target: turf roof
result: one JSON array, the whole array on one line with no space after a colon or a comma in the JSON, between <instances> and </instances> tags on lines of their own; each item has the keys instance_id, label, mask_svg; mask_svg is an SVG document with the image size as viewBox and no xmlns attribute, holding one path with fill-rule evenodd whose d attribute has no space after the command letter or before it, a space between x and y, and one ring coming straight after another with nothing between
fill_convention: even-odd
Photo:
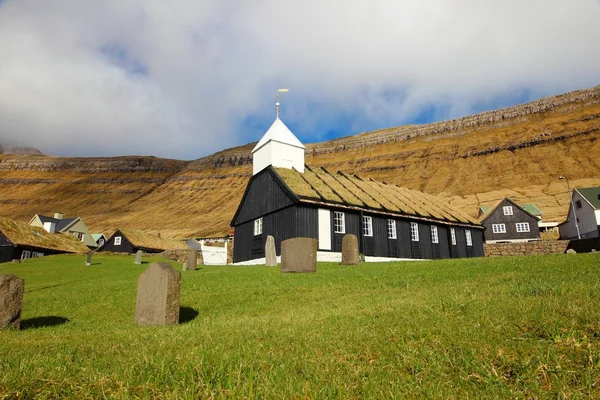
<instances>
[{"instance_id":1,"label":"turf roof","mask_svg":"<svg viewBox=\"0 0 600 400\"><path fill-rule=\"evenodd\" d=\"M119 229L122 235L126 237L127 239L133 246L141 248L150 249L161 250L188 249L188 246L183 242L172 239L159 237L157 234L153 234L142 231L131 229Z\"/></svg>"},{"instance_id":2,"label":"turf roof","mask_svg":"<svg viewBox=\"0 0 600 400\"><path fill-rule=\"evenodd\" d=\"M370 211L401 215L473 225L480 225L475 219L451 207L435 196L385 183L348 174L342 172L332 173L323 168L313 169L305 166L305 173L300 173L294 169L274 168L275 171L301 202L306 202L333 205L338 205Z\"/></svg>"},{"instance_id":3,"label":"turf roof","mask_svg":"<svg viewBox=\"0 0 600 400\"><path fill-rule=\"evenodd\" d=\"M12 242L17 245L33 247L71 253L84 253L88 251L88 247L79 240L75 236L63 233L48 233L43 228L35 227L25 223L12 220L4 217L0 217L0 231Z\"/></svg>"}]
</instances>

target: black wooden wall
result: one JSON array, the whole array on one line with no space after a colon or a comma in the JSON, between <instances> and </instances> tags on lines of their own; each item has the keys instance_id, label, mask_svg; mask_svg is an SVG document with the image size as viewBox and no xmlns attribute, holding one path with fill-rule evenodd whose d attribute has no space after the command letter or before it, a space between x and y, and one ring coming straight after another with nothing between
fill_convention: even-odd
<instances>
[{"instance_id":1,"label":"black wooden wall","mask_svg":"<svg viewBox=\"0 0 600 400\"><path fill-rule=\"evenodd\" d=\"M275 178L270 168L266 168L251 179L242 202L233 222L234 226L247 222L292 205L293 201L283 189Z\"/></svg>"},{"instance_id":2,"label":"black wooden wall","mask_svg":"<svg viewBox=\"0 0 600 400\"><path fill-rule=\"evenodd\" d=\"M264 250L266 242L267 236L272 235L275 240L277 254L281 255L281 242L290 238L297 237L305 237L318 238L318 212L316 208L296 205L284 208L263 216L263 230L261 235L254 235L254 219L241 224L235 227L234 242L234 251L233 258L234 262L240 262L265 257Z\"/></svg>"},{"instance_id":3,"label":"black wooden wall","mask_svg":"<svg viewBox=\"0 0 600 400\"><path fill-rule=\"evenodd\" d=\"M482 223L486 229L484 235L485 241L501 241L515 239L521 240L528 239L536 239L540 238L538 223L538 219L529 214L516 204L505 198L502 203L492 211L490 215L485 218ZM517 232L516 224L520 222L529 222L530 232ZM504 223L506 228L506 233L494 233L492 224L500 224ZM504 215L503 206L512 206L513 210L513 215Z\"/></svg>"},{"instance_id":4,"label":"black wooden wall","mask_svg":"<svg viewBox=\"0 0 600 400\"><path fill-rule=\"evenodd\" d=\"M134 247L120 231L116 231L107 241L104 246L103 246L96 251L100 252L104 252L127 253L131 254L137 252L138 249ZM115 245L114 242L115 237L121 236L121 245Z\"/></svg>"}]
</instances>

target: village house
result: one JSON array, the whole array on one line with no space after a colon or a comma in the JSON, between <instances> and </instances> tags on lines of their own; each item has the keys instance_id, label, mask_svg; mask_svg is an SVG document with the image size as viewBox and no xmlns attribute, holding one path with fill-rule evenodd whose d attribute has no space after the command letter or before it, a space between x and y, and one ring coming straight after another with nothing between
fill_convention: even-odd
<instances>
[{"instance_id":1,"label":"village house","mask_svg":"<svg viewBox=\"0 0 600 400\"><path fill-rule=\"evenodd\" d=\"M91 233L92 237L96 243L96 247L100 247L103 246L107 239L105 235L102 233Z\"/></svg>"},{"instance_id":2,"label":"village house","mask_svg":"<svg viewBox=\"0 0 600 400\"><path fill-rule=\"evenodd\" d=\"M540 232L538 224L541 218L541 212L537 207L533 208L530 204L529 210L508 198L503 198L490 207L480 207L480 214L479 221L486 229L484 235L486 243L511 242L525 242L540 239Z\"/></svg>"},{"instance_id":3,"label":"village house","mask_svg":"<svg viewBox=\"0 0 600 400\"><path fill-rule=\"evenodd\" d=\"M278 117L253 149L253 174L231 223L234 228L234 263L263 263L266 237L271 234L275 239L277 254L281 254L281 241L296 237L318 238L318 260L340 261L342 239L345 234L355 234L359 241L359 249L367 261L409 259L422 259L483 256L483 228L478 221L451 207L435 196L341 172L332 173L322 168L310 168L304 164L305 147L293 134Z\"/></svg>"},{"instance_id":4,"label":"village house","mask_svg":"<svg viewBox=\"0 0 600 400\"><path fill-rule=\"evenodd\" d=\"M154 234L132 229L118 229L105 243L105 244L97 249L98 252L130 253L136 253L139 249L146 253L160 253L166 250L173 250L177 249L184 250L189 248L183 241L178 241L173 239L163 238L158 234Z\"/></svg>"},{"instance_id":5,"label":"village house","mask_svg":"<svg viewBox=\"0 0 600 400\"><path fill-rule=\"evenodd\" d=\"M571 202L569 206L568 216L566 221L559 225L560 237L563 239L594 238L600 236L600 187L591 187L587 188L582 188L574 189L571 196Z\"/></svg>"},{"instance_id":6,"label":"village house","mask_svg":"<svg viewBox=\"0 0 600 400\"><path fill-rule=\"evenodd\" d=\"M74 253L84 253L89 250L80 240L71 235L62 233L49 233L42 228L33 226L6 218L0 216L0 262L40 257L51 254Z\"/></svg>"},{"instance_id":7,"label":"village house","mask_svg":"<svg viewBox=\"0 0 600 400\"><path fill-rule=\"evenodd\" d=\"M30 225L40 227L51 233L57 232L66 233L75 236L87 246L90 248L96 248L97 246L96 242L88 230L86 226L80 217L68 218L64 218L63 214L59 212L55 212L53 217L50 217L37 214L33 217L29 223Z\"/></svg>"}]
</instances>

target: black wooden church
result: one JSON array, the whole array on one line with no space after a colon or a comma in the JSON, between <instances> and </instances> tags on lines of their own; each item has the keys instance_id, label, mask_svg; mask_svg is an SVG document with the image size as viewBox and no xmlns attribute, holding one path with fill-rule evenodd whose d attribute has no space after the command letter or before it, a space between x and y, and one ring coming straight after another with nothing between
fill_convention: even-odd
<instances>
[{"instance_id":1,"label":"black wooden church","mask_svg":"<svg viewBox=\"0 0 600 400\"><path fill-rule=\"evenodd\" d=\"M333 260L341 251L342 238L346 234L355 234L359 240L360 252L369 260L457 258L483 256L483 227L474 219L451 207L436 197L420 192L340 172L332 173L322 168L312 169L304 165L304 146L278 117L253 150L253 174L231 223L234 228L234 264L265 258L264 249L267 236L272 235L275 239L277 254L280 255L282 241L295 237L309 237L318 239L319 260Z\"/></svg>"}]
</instances>

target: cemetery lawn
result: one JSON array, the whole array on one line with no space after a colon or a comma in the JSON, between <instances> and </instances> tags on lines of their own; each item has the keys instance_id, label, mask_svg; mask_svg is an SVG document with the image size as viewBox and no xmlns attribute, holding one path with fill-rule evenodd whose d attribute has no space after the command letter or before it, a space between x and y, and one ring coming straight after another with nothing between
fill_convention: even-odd
<instances>
[{"instance_id":1,"label":"cemetery lawn","mask_svg":"<svg viewBox=\"0 0 600 400\"><path fill-rule=\"evenodd\" d=\"M85 256L53 256L31 259L21 264L0 263L0 274L12 273L26 280L21 330L0 330L0 399L9 398L308 398L600 398L600 253L585 254L370 264L351 267L319 263L316 274L280 274L277 268L203 266L199 271L182 273L181 324L169 327L135 327L134 318L137 277L148 265L133 265L133 256L94 256L92 267L84 267Z\"/></svg>"}]
</instances>

